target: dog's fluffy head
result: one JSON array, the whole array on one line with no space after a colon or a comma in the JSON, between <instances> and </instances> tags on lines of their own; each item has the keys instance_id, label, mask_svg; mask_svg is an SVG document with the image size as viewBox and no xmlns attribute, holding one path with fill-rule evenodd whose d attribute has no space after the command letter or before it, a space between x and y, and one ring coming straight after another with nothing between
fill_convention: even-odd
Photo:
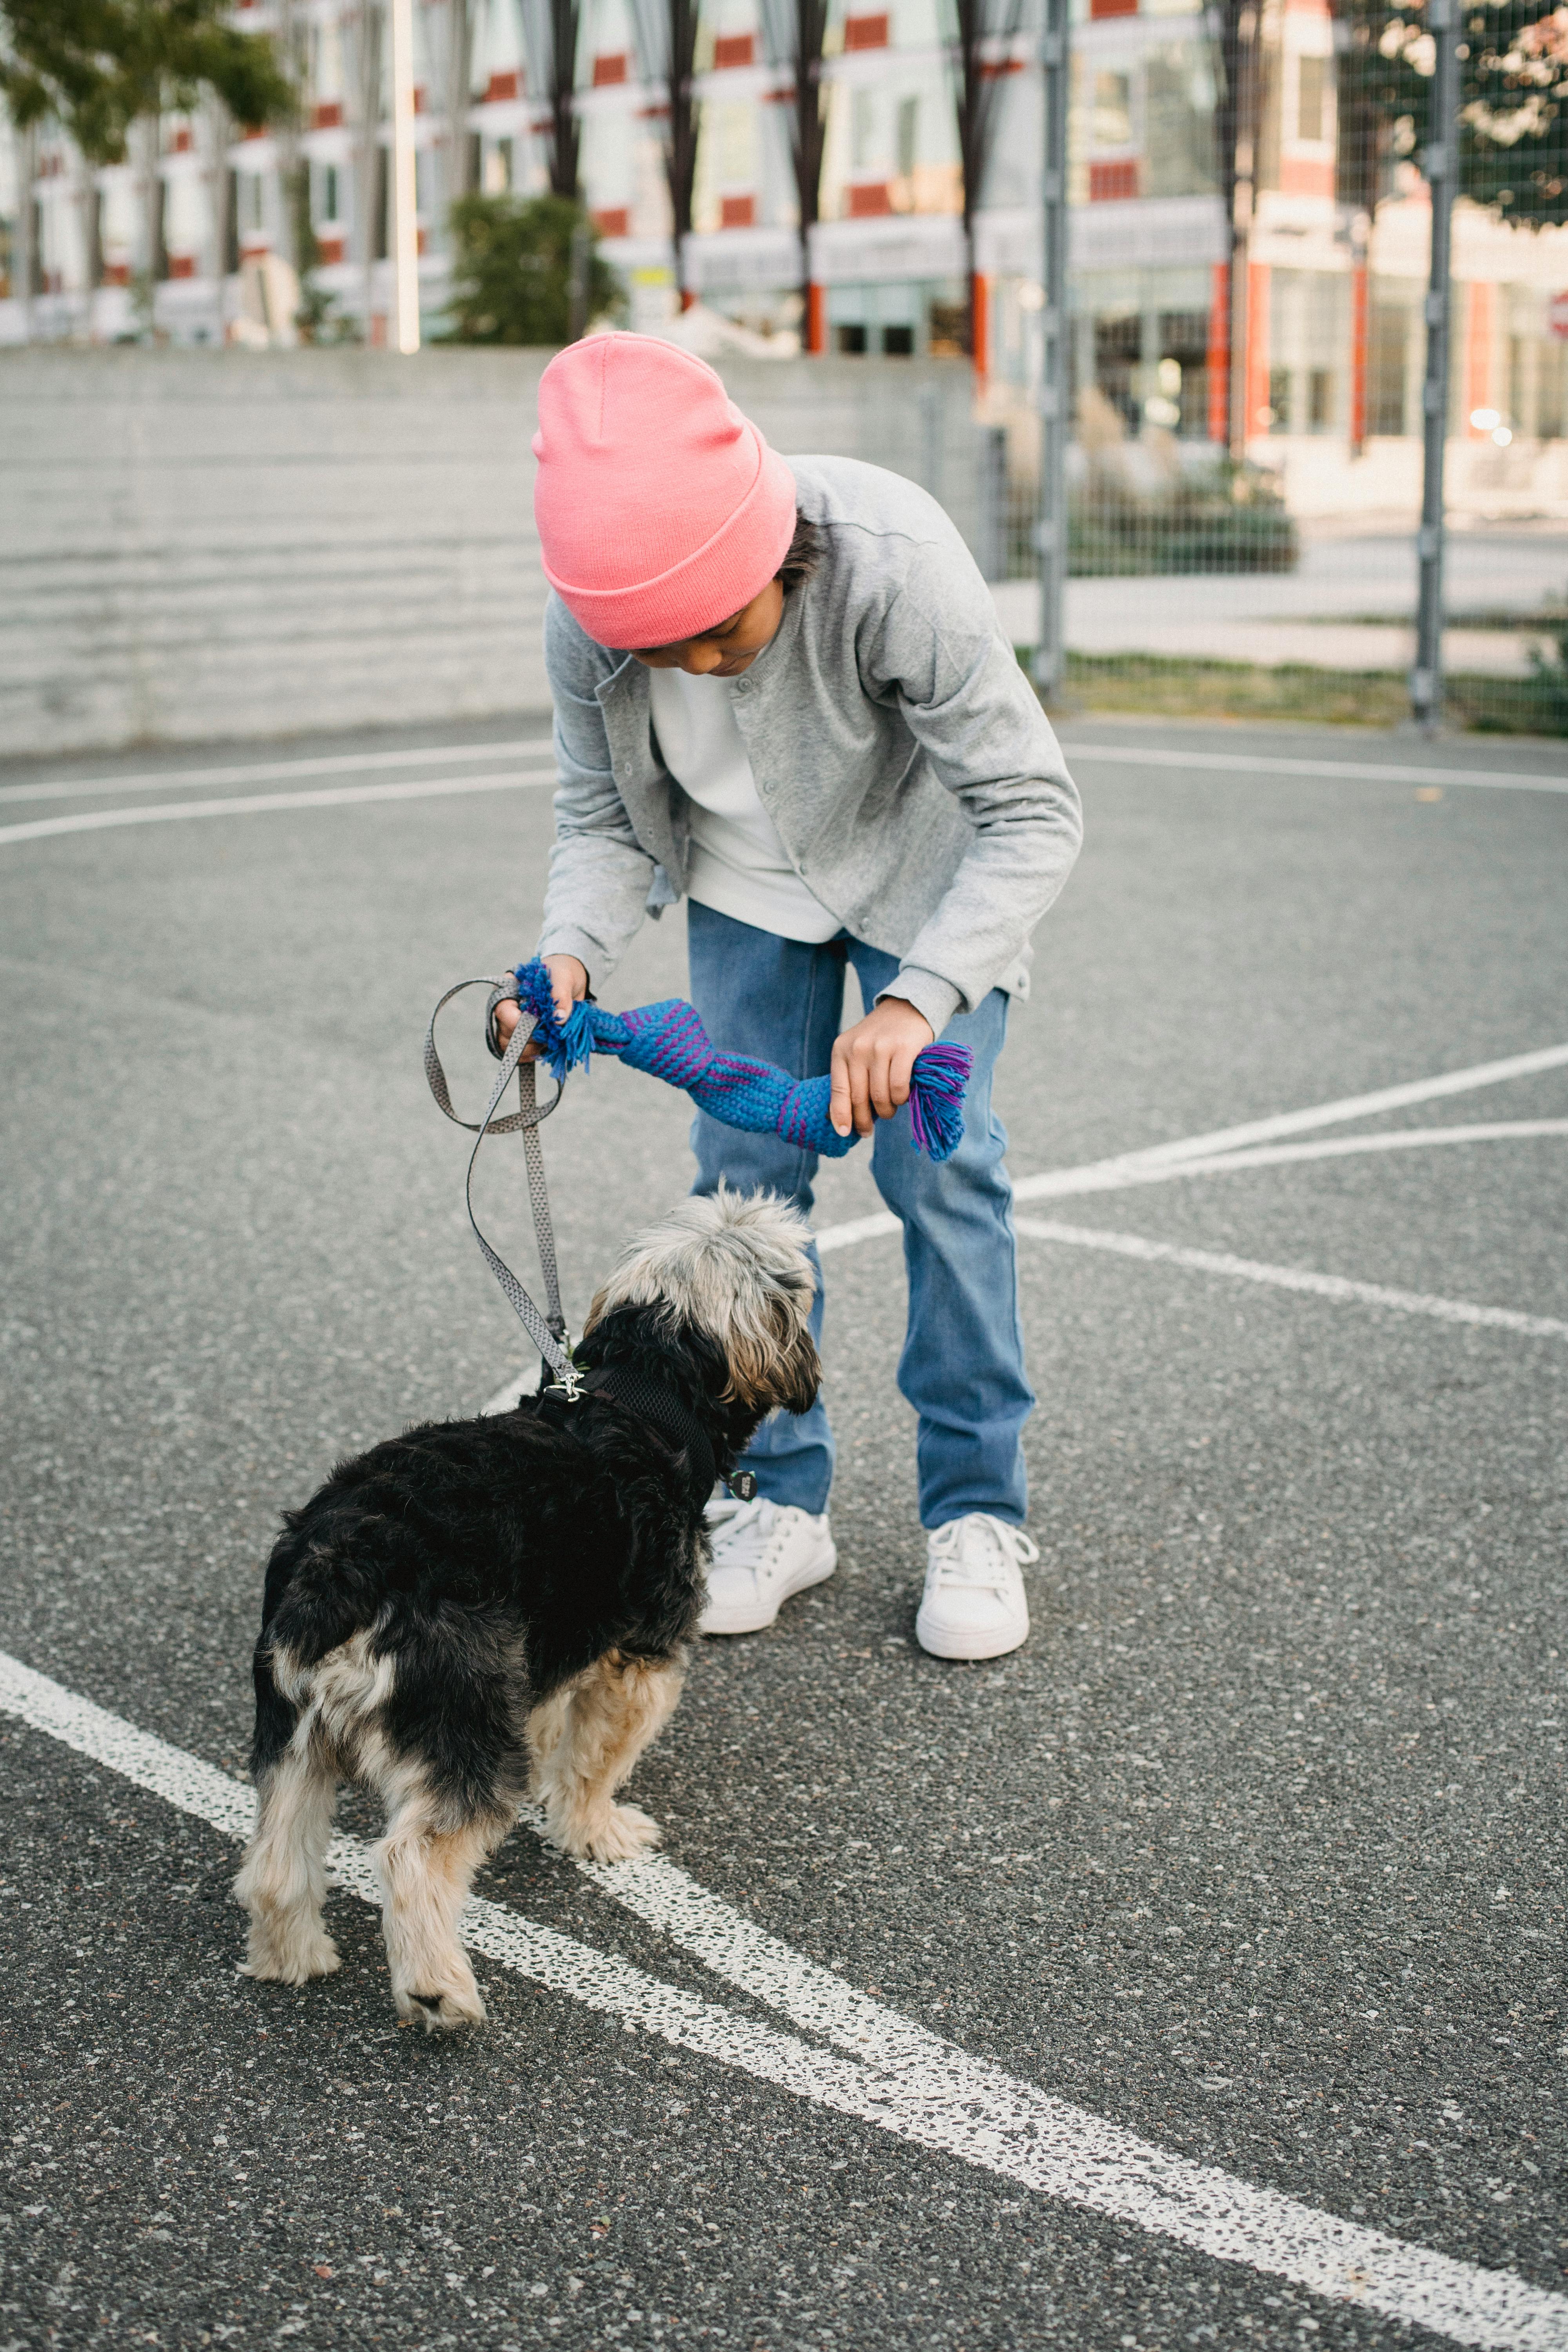
<instances>
[{"instance_id":1,"label":"dog's fluffy head","mask_svg":"<svg viewBox=\"0 0 1568 2352\"><path fill-rule=\"evenodd\" d=\"M729 1370L728 1399L760 1416L780 1407L798 1414L810 1409L820 1385L821 1367L808 1327L816 1282L806 1250L810 1233L802 1216L777 1196L763 1190L743 1194L721 1184L713 1195L689 1197L630 1245L591 1306L584 1335L617 1309L661 1307L675 1325L692 1327L719 1349Z\"/></svg>"}]
</instances>

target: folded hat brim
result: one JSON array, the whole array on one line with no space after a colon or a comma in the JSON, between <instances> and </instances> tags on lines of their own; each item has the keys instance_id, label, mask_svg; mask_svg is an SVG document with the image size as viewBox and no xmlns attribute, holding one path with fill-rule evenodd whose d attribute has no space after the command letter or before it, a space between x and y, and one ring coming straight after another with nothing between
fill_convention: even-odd
<instances>
[{"instance_id":1,"label":"folded hat brim","mask_svg":"<svg viewBox=\"0 0 1568 2352\"><path fill-rule=\"evenodd\" d=\"M793 538L796 516L795 478L787 462L770 447L748 419L744 425L756 454L756 471L747 493L710 539L668 571L648 581L610 588L586 588L558 575L545 560L545 576L583 628L597 643L612 650L642 650L680 643L729 621L754 599L779 571Z\"/></svg>"}]
</instances>

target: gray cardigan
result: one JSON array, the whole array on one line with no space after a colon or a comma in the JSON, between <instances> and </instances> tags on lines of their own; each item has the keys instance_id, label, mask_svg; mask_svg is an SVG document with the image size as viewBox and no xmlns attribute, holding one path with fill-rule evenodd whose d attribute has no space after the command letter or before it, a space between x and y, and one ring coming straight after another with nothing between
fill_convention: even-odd
<instances>
[{"instance_id":1,"label":"gray cardigan","mask_svg":"<svg viewBox=\"0 0 1568 2352\"><path fill-rule=\"evenodd\" d=\"M1080 803L1053 732L997 624L990 593L952 521L923 490L893 473L848 458L793 458L800 512L822 529L826 553L815 577L787 596L779 634L734 685L735 710L761 798L804 882L854 937L901 960L894 992L915 1003L938 1034L959 1009L973 1011L994 986L1026 996L1030 931L1061 889L1081 842ZM599 647L552 594L544 623L557 761L556 824L539 952L576 955L597 986L614 968L642 920L679 897L686 877L689 802L665 768L651 725L647 671L629 655Z\"/></svg>"}]
</instances>

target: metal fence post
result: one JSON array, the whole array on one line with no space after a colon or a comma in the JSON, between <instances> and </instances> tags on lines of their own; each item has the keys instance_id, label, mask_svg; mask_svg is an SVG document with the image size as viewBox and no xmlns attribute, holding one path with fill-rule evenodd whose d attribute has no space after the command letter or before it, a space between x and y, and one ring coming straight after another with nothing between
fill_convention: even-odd
<instances>
[{"instance_id":1,"label":"metal fence post","mask_svg":"<svg viewBox=\"0 0 1568 2352\"><path fill-rule=\"evenodd\" d=\"M1066 458L1068 434L1068 142L1069 64L1069 0L1045 0L1041 48L1044 110L1042 194L1043 274L1042 341L1038 398L1040 423L1040 487L1037 541L1040 593L1039 635L1034 664L1034 678L1043 695L1059 691L1065 672L1064 593L1068 554Z\"/></svg>"},{"instance_id":2,"label":"metal fence post","mask_svg":"<svg viewBox=\"0 0 1568 2352\"><path fill-rule=\"evenodd\" d=\"M1409 680L1413 715L1425 732L1436 732L1442 716L1443 569L1445 526L1444 468L1447 423L1451 312L1451 224L1458 160L1458 26L1457 0L1432 0L1427 17L1436 46L1430 141L1423 163L1431 195L1431 245L1428 289L1426 299L1426 351L1423 393L1424 473L1422 520L1418 537L1419 592L1415 665Z\"/></svg>"}]
</instances>

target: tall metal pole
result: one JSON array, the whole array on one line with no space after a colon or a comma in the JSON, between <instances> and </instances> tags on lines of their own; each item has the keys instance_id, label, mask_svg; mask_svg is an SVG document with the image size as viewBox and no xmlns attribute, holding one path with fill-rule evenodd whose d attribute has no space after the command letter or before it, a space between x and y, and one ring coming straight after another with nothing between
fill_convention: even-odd
<instances>
[{"instance_id":1,"label":"tall metal pole","mask_svg":"<svg viewBox=\"0 0 1568 2352\"><path fill-rule=\"evenodd\" d=\"M394 299L391 342L394 349L405 355L418 352L420 345L416 201L416 127L412 0L389 0L392 82L392 256L394 274Z\"/></svg>"},{"instance_id":2,"label":"tall metal pole","mask_svg":"<svg viewBox=\"0 0 1568 2352\"><path fill-rule=\"evenodd\" d=\"M1437 730L1442 714L1442 646L1445 519L1444 472L1448 400L1451 309L1451 248L1452 210L1457 179L1459 67L1458 0L1432 0L1427 17L1436 45L1430 142L1423 163L1431 197L1431 245L1428 289L1426 301L1426 354L1423 392L1424 476L1422 519L1418 538L1419 583L1416 658L1409 684L1415 720L1429 734Z\"/></svg>"},{"instance_id":3,"label":"tall metal pole","mask_svg":"<svg viewBox=\"0 0 1568 2352\"><path fill-rule=\"evenodd\" d=\"M1034 678L1043 695L1058 692L1065 674L1065 585L1068 556L1066 464L1068 434L1068 144L1069 65L1069 0L1044 0L1044 27L1041 45L1044 110L1042 209L1043 273L1042 342L1038 399L1040 424L1040 492L1037 538L1040 596L1039 637L1034 663Z\"/></svg>"}]
</instances>

